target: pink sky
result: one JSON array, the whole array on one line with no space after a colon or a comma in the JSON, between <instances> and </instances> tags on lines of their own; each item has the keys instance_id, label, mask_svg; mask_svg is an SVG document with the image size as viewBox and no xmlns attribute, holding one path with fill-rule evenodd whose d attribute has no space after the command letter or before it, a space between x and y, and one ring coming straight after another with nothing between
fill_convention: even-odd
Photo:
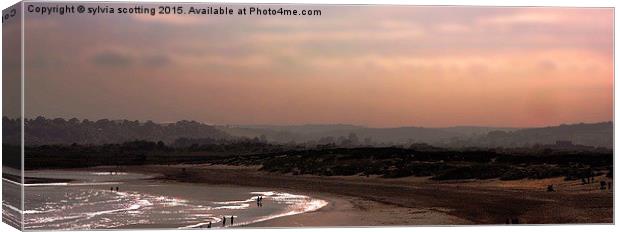
<instances>
[{"instance_id":1,"label":"pink sky","mask_svg":"<svg viewBox=\"0 0 620 232\"><path fill-rule=\"evenodd\" d=\"M522 127L554 125L564 123L612 121L613 77L613 8L539 8L352 6L291 5L286 7L322 9L324 14L318 17L290 16L255 17L249 16L130 16L119 17L99 16L26 16L26 116L128 119L167 121L187 119L220 124L277 124L344 123L379 127L406 126L436 127L461 125L512 126ZM245 5L227 5L239 8Z\"/></svg>"}]
</instances>

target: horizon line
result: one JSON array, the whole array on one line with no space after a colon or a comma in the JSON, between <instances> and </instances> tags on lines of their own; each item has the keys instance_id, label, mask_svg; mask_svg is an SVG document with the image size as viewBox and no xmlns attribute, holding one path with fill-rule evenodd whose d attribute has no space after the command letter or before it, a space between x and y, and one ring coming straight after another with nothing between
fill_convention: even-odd
<instances>
[{"instance_id":1,"label":"horizon line","mask_svg":"<svg viewBox=\"0 0 620 232\"><path fill-rule=\"evenodd\" d=\"M337 122L331 123L309 123L287 124L257 123L211 123L198 120L184 119L173 121L140 120L120 119L100 118L102 119L92 119L73 117L69 118L59 117L55 117L35 116L37 117L25 118L27 120L33 120L40 117L50 120L61 119L68 121L74 118L80 121L80 122L86 120L94 122L101 120L118 121L137 121L141 123L152 122L156 124L169 124L184 121L195 122L211 126L244 127L281 127L304 126L351 126L372 129L385 129L408 128L417 128L440 129L466 127L508 129L517 129L536 128L555 127L565 125L592 124L609 123L613 124L613 120L591 121L567 122L552 124L532 126L508 126L486 125L478 125L466 124L446 126L432 126L412 125L390 126L374 126L358 124ZM14 119L3 115L3 119L5 118Z\"/></svg>"}]
</instances>

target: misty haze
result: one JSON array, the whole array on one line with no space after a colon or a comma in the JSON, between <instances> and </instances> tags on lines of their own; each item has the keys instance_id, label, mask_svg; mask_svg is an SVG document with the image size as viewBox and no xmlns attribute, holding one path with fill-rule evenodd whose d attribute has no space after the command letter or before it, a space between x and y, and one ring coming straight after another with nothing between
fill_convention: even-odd
<instances>
[{"instance_id":1,"label":"misty haze","mask_svg":"<svg viewBox=\"0 0 620 232\"><path fill-rule=\"evenodd\" d=\"M613 8L407 6L289 5L322 11L321 16L208 16L128 14L124 15L24 15L24 90L22 94L18 58L5 59L3 77L3 222L27 229L112 229L431 225L613 223ZM3 24L3 48L19 53L20 20ZM218 4L194 4L199 9ZM35 3L43 8L56 3ZM24 98L24 116L21 110L21 93ZM250 6L231 3L236 9ZM109 2L109 7L126 6Z\"/></svg>"}]
</instances>

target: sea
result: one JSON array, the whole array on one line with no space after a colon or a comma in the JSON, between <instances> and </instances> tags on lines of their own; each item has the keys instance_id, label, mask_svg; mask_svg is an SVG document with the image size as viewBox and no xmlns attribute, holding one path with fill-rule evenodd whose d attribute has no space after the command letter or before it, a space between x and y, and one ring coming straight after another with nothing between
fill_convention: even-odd
<instances>
[{"instance_id":1,"label":"sea","mask_svg":"<svg viewBox=\"0 0 620 232\"><path fill-rule=\"evenodd\" d=\"M276 218L314 211L328 205L327 201L306 195L261 188L184 183L160 180L151 175L125 172L100 172L53 170L26 171L24 176L37 178L68 179L72 181L60 181L48 183L33 183L24 185L24 210L9 198L3 201L3 220L19 221L19 213L23 212L24 230L70 230L103 229L178 228L184 229L199 228L224 228L242 226L251 226L251 224ZM19 191L19 183L3 178L3 187ZM262 198L259 205L257 199Z\"/></svg>"}]
</instances>

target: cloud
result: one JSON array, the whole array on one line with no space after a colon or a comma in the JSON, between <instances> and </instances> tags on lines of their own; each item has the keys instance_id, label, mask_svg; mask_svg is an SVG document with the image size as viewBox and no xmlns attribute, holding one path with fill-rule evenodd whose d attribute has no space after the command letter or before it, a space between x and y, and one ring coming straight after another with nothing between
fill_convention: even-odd
<instances>
[{"instance_id":1,"label":"cloud","mask_svg":"<svg viewBox=\"0 0 620 232\"><path fill-rule=\"evenodd\" d=\"M32 16L26 28L26 58L29 114L38 115L103 118L108 117L146 118L156 120L192 119L224 123L277 123L346 122L373 125L443 125L466 124L528 125L550 123L557 117L532 122L527 115L538 110L524 97L531 89L554 94L541 96L541 106L553 104L563 121L585 121L608 120L611 113L613 73L613 9L431 7L373 6L317 6L325 10L322 17L296 17L136 16L118 17L96 16ZM65 82L80 87L67 90ZM160 111L162 104L171 110ZM60 109L55 102L64 102Z\"/></svg>"},{"instance_id":2,"label":"cloud","mask_svg":"<svg viewBox=\"0 0 620 232\"><path fill-rule=\"evenodd\" d=\"M131 66L133 62L132 58L125 54L117 52L111 51L104 51L93 56L92 59L93 64L104 67L123 68L125 68Z\"/></svg>"},{"instance_id":3,"label":"cloud","mask_svg":"<svg viewBox=\"0 0 620 232\"><path fill-rule=\"evenodd\" d=\"M434 28L441 33L464 33L471 32L472 28L468 25L456 23L443 23L438 25Z\"/></svg>"},{"instance_id":4,"label":"cloud","mask_svg":"<svg viewBox=\"0 0 620 232\"><path fill-rule=\"evenodd\" d=\"M499 25L524 24L546 24L557 23L562 22L562 16L551 13L545 12L520 12L518 13L504 15L494 16L496 17L481 18L478 22L484 25L494 24Z\"/></svg>"},{"instance_id":5,"label":"cloud","mask_svg":"<svg viewBox=\"0 0 620 232\"><path fill-rule=\"evenodd\" d=\"M165 24L169 24L173 26L198 25L198 24L205 25L210 21L205 19L205 17L195 16L181 15L171 14L167 15L163 14L158 14L154 16L148 15L143 15L137 14L139 15L132 15L132 19L133 19L139 22L148 23Z\"/></svg>"},{"instance_id":6,"label":"cloud","mask_svg":"<svg viewBox=\"0 0 620 232\"><path fill-rule=\"evenodd\" d=\"M160 55L154 55L148 56L144 58L144 64L149 67L153 67L157 68L158 67L162 67L170 64L171 62L170 58L167 56L159 54Z\"/></svg>"},{"instance_id":7,"label":"cloud","mask_svg":"<svg viewBox=\"0 0 620 232\"><path fill-rule=\"evenodd\" d=\"M161 54L150 54L146 51L133 48L122 48L118 47L113 49L104 49L101 51L96 51L90 58L91 63L102 68L114 68L137 69L164 68L172 63L172 59L169 55Z\"/></svg>"}]
</instances>

